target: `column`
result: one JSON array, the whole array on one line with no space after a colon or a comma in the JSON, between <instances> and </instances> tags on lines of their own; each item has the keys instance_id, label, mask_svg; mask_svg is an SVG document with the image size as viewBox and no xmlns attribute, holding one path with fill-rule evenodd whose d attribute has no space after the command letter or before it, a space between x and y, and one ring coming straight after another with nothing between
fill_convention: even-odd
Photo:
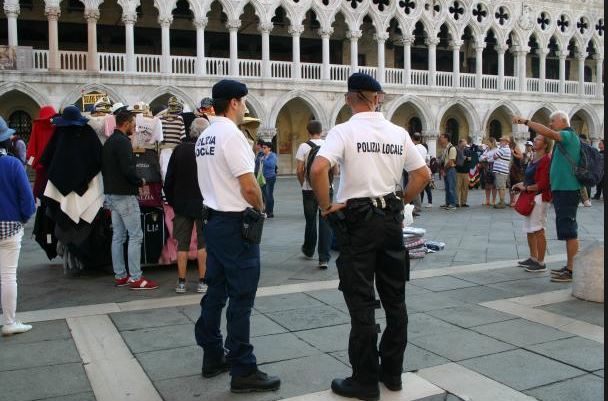
<instances>
[{"instance_id":1,"label":"column","mask_svg":"<svg viewBox=\"0 0 608 401\"><path fill-rule=\"evenodd\" d=\"M333 33L333 29L334 28L330 27L326 29L320 29L319 34L322 39L322 72L321 77L323 81L327 81L331 79L330 72L330 38Z\"/></svg>"},{"instance_id":2,"label":"column","mask_svg":"<svg viewBox=\"0 0 608 401\"><path fill-rule=\"evenodd\" d=\"M12 4L5 0L4 5L4 12L7 18L8 24L8 46L14 47L18 46L17 18L20 13L20 8L19 4Z\"/></svg>"},{"instance_id":3,"label":"column","mask_svg":"<svg viewBox=\"0 0 608 401\"><path fill-rule=\"evenodd\" d=\"M566 59L569 54L569 53L568 49L564 51L559 51L557 52L559 57L559 94L564 94L565 92L565 80L566 82L565 75L565 63Z\"/></svg>"},{"instance_id":4,"label":"column","mask_svg":"<svg viewBox=\"0 0 608 401\"><path fill-rule=\"evenodd\" d=\"M482 71L483 55L483 51L486 46L485 42L478 42L475 44L476 58L476 86L475 84L476 89L482 89L482 77L483 69ZM504 58L503 60L503 67L504 65Z\"/></svg>"},{"instance_id":5,"label":"column","mask_svg":"<svg viewBox=\"0 0 608 401\"><path fill-rule=\"evenodd\" d=\"M267 142L271 142L274 137L277 133L277 129L274 127L263 127L265 128L260 127L258 130L258 138Z\"/></svg>"},{"instance_id":6,"label":"column","mask_svg":"<svg viewBox=\"0 0 608 401\"><path fill-rule=\"evenodd\" d=\"M410 85L411 83L411 47L414 43L415 37L414 35L404 35L402 39L402 43L404 48L404 62L403 81L405 86Z\"/></svg>"},{"instance_id":7,"label":"column","mask_svg":"<svg viewBox=\"0 0 608 401\"><path fill-rule=\"evenodd\" d=\"M161 57L161 73L167 74L172 72L172 67L170 51L170 25L172 24L173 18L171 15L167 16L159 17L158 21L161 26L161 46L162 50Z\"/></svg>"},{"instance_id":8,"label":"column","mask_svg":"<svg viewBox=\"0 0 608 401\"><path fill-rule=\"evenodd\" d=\"M585 85L584 77L584 73L585 61L587 56L587 52L580 52L577 54L578 68L578 95L583 96L585 92L584 89L584 83Z\"/></svg>"},{"instance_id":9,"label":"column","mask_svg":"<svg viewBox=\"0 0 608 401\"><path fill-rule=\"evenodd\" d=\"M301 75L300 52L300 37L304 29L304 25L298 24L300 25L291 25L288 31L292 36L292 79L300 79Z\"/></svg>"},{"instance_id":10,"label":"column","mask_svg":"<svg viewBox=\"0 0 608 401\"><path fill-rule=\"evenodd\" d=\"M380 84L383 85L385 81L385 43L389 36L389 32L378 32L374 37L377 42L377 72L376 77Z\"/></svg>"},{"instance_id":11,"label":"column","mask_svg":"<svg viewBox=\"0 0 608 401\"><path fill-rule=\"evenodd\" d=\"M273 24L272 21L267 23L260 23L257 29L261 32L262 38L262 74L263 78L271 78L271 71L269 51L269 36L270 32L273 28Z\"/></svg>"},{"instance_id":12,"label":"column","mask_svg":"<svg viewBox=\"0 0 608 401\"><path fill-rule=\"evenodd\" d=\"M430 131L426 131L424 130L421 132L423 140L427 145L428 147L429 156L432 157L437 157L437 139L439 135L439 132Z\"/></svg>"},{"instance_id":13,"label":"column","mask_svg":"<svg viewBox=\"0 0 608 401\"><path fill-rule=\"evenodd\" d=\"M350 64L351 68L351 74L357 72L358 68L358 39L362 36L362 32L359 30L354 31L349 31L346 36L350 41L350 56L351 60Z\"/></svg>"},{"instance_id":14,"label":"column","mask_svg":"<svg viewBox=\"0 0 608 401\"><path fill-rule=\"evenodd\" d=\"M504 68L505 64L504 59L505 53L508 48L506 44L495 45L495 50L497 51L498 59L498 74L497 91L504 91Z\"/></svg>"},{"instance_id":15,"label":"column","mask_svg":"<svg viewBox=\"0 0 608 401\"><path fill-rule=\"evenodd\" d=\"M521 93L527 91L526 74L527 66L526 64L529 47L518 46L518 48L514 51L515 57L515 62L517 66L516 73L518 80L518 89Z\"/></svg>"},{"instance_id":16,"label":"column","mask_svg":"<svg viewBox=\"0 0 608 401\"><path fill-rule=\"evenodd\" d=\"M439 42L439 38L428 38L424 41L428 48L428 84L433 87L435 86L436 64L436 47Z\"/></svg>"},{"instance_id":17,"label":"column","mask_svg":"<svg viewBox=\"0 0 608 401\"><path fill-rule=\"evenodd\" d=\"M598 53L596 53L593 57L596 62L596 96L600 98L603 98L603 89L602 85L603 73L603 59L602 54Z\"/></svg>"},{"instance_id":18,"label":"column","mask_svg":"<svg viewBox=\"0 0 608 401\"><path fill-rule=\"evenodd\" d=\"M450 42L450 47L452 51L453 67L453 88L460 88L460 49L464 41L462 40L455 40Z\"/></svg>"},{"instance_id":19,"label":"column","mask_svg":"<svg viewBox=\"0 0 608 401\"><path fill-rule=\"evenodd\" d=\"M48 20L48 26L49 48L49 52L48 67L49 71L56 71L60 70L61 66L59 57L58 40L58 20L60 16L60 7L50 7L46 6L45 9L45 14Z\"/></svg>"},{"instance_id":20,"label":"column","mask_svg":"<svg viewBox=\"0 0 608 401\"><path fill-rule=\"evenodd\" d=\"M546 57L549 52L549 48L540 48L536 50L539 57L539 91L544 94L546 83L545 85L546 75Z\"/></svg>"},{"instance_id":21,"label":"column","mask_svg":"<svg viewBox=\"0 0 608 401\"><path fill-rule=\"evenodd\" d=\"M241 21L237 19L238 20L229 20L226 24L227 29L229 30L230 44L230 53L229 75L235 77L239 76L238 53L238 30L241 25Z\"/></svg>"},{"instance_id":22,"label":"column","mask_svg":"<svg viewBox=\"0 0 608 401\"><path fill-rule=\"evenodd\" d=\"M123 13L122 18L125 28L125 66L126 72L136 72L136 62L134 48L134 25L137 20L137 12L130 12L128 13Z\"/></svg>"},{"instance_id":23,"label":"column","mask_svg":"<svg viewBox=\"0 0 608 401\"><path fill-rule=\"evenodd\" d=\"M88 8L90 9L85 9L84 16L87 22L88 34L88 42L87 65L87 70L91 72L95 72L99 71L99 67L97 47L97 33L96 26L100 15L98 9L92 9Z\"/></svg>"},{"instance_id":24,"label":"column","mask_svg":"<svg viewBox=\"0 0 608 401\"><path fill-rule=\"evenodd\" d=\"M205 33L204 31L208 21L207 17L199 18L194 19L193 23L196 29L196 50L196 60L195 75L204 75L206 72L205 49Z\"/></svg>"}]
</instances>

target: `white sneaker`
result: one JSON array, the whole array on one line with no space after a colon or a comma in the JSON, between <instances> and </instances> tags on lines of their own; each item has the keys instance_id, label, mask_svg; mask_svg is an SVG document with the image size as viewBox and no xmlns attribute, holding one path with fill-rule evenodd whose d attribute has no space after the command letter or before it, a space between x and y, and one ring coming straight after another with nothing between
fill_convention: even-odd
<instances>
[{"instance_id":1,"label":"white sneaker","mask_svg":"<svg viewBox=\"0 0 608 401\"><path fill-rule=\"evenodd\" d=\"M429 203L430 204L426 204L425 207L426 208L432 208L433 206L433 205Z\"/></svg>"},{"instance_id":2,"label":"white sneaker","mask_svg":"<svg viewBox=\"0 0 608 401\"><path fill-rule=\"evenodd\" d=\"M590 201L591 200L586 200L583 204L584 207L591 207L592 205Z\"/></svg>"},{"instance_id":3,"label":"white sneaker","mask_svg":"<svg viewBox=\"0 0 608 401\"><path fill-rule=\"evenodd\" d=\"M16 321L12 324L8 325L3 325L1 330L2 336L9 336L26 332L32 329L32 326L18 321Z\"/></svg>"},{"instance_id":4,"label":"white sneaker","mask_svg":"<svg viewBox=\"0 0 608 401\"><path fill-rule=\"evenodd\" d=\"M197 288L197 293L205 293L207 290L208 286L203 282L199 281Z\"/></svg>"}]
</instances>

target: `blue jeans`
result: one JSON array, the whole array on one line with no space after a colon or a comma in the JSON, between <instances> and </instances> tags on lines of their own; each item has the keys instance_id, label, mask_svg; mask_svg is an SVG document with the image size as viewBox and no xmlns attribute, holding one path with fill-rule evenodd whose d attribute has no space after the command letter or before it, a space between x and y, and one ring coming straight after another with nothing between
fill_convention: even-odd
<instances>
[{"instance_id":1,"label":"blue jeans","mask_svg":"<svg viewBox=\"0 0 608 401\"><path fill-rule=\"evenodd\" d=\"M446 171L445 182L445 200L447 205L456 206L456 195L455 191L456 183L456 173L455 168L451 168Z\"/></svg>"},{"instance_id":2,"label":"blue jeans","mask_svg":"<svg viewBox=\"0 0 608 401\"><path fill-rule=\"evenodd\" d=\"M229 302L226 314L227 324L227 333L225 347L228 351L226 358L231 366L231 375L236 376L246 376L258 367L250 340L250 318L260 276L260 254L259 245L249 243L242 238L242 219L240 215L232 216L217 214L212 214L204 228L203 233L207 247L207 260L206 281L209 288L201 301L201 314L195 325L195 336L197 344L204 349L203 366L213 367L219 364L224 353L224 347L220 326L222 311L229 297Z\"/></svg>"},{"instance_id":3,"label":"blue jeans","mask_svg":"<svg viewBox=\"0 0 608 401\"><path fill-rule=\"evenodd\" d=\"M328 262L330 259L330 249L332 233L329 225L321 216L317 201L312 190L302 190L304 214L306 222L303 248L303 252L308 255L314 255L315 247L317 244L317 214L319 219L318 238L318 250L319 262Z\"/></svg>"},{"instance_id":4,"label":"blue jeans","mask_svg":"<svg viewBox=\"0 0 608 401\"><path fill-rule=\"evenodd\" d=\"M267 214L273 214L274 204L274 198L273 194L276 181L276 176L269 178L265 178L266 182L262 189L264 194L265 210Z\"/></svg>"},{"instance_id":5,"label":"blue jeans","mask_svg":"<svg viewBox=\"0 0 608 401\"><path fill-rule=\"evenodd\" d=\"M141 269L141 246L143 238L143 233L141 227L141 218L139 205L134 195L114 195L106 194L105 198L107 207L111 210L112 226L113 232L111 252L112 252L112 262L115 275L115 278L120 279L125 277L129 274L132 280L136 281L140 279L142 274ZM128 263L128 274L125 266L124 253L124 244L127 238L127 233L129 238L127 255Z\"/></svg>"}]
</instances>

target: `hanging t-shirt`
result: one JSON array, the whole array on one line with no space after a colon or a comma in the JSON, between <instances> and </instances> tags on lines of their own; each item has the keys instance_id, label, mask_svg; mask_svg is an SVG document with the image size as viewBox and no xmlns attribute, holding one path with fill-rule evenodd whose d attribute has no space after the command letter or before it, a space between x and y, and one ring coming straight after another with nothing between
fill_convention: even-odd
<instances>
[{"instance_id":1,"label":"hanging t-shirt","mask_svg":"<svg viewBox=\"0 0 608 401\"><path fill-rule=\"evenodd\" d=\"M419 153L406 130L385 119L381 112L362 112L354 115L346 122L338 125L330 130L325 141L318 154L328 160L333 168L337 162L340 166L340 183L336 200L341 203L353 198L370 197L377 197L386 195L399 189L403 169L409 172L426 166L424 160Z\"/></svg>"},{"instance_id":2,"label":"hanging t-shirt","mask_svg":"<svg viewBox=\"0 0 608 401\"><path fill-rule=\"evenodd\" d=\"M296 153L296 160L303 162L306 165L308 158L308 156L312 148L309 144L305 142L300 145ZM324 145L325 140L319 138L309 139L318 146ZM303 191L308 191L313 190L305 178L302 188Z\"/></svg>"},{"instance_id":3,"label":"hanging t-shirt","mask_svg":"<svg viewBox=\"0 0 608 401\"><path fill-rule=\"evenodd\" d=\"M163 138L163 142L160 144L162 149L169 148L171 149L182 143L182 140L186 138L185 131L185 125L182 117L178 115L167 114L160 117L160 120L162 124Z\"/></svg>"},{"instance_id":4,"label":"hanging t-shirt","mask_svg":"<svg viewBox=\"0 0 608 401\"><path fill-rule=\"evenodd\" d=\"M108 138L112 135L116 127L116 122L115 117L113 114L109 114L105 116L104 127L104 135Z\"/></svg>"},{"instance_id":5,"label":"hanging t-shirt","mask_svg":"<svg viewBox=\"0 0 608 401\"><path fill-rule=\"evenodd\" d=\"M100 116L89 116L87 123L96 132L97 136L103 146L107 138L105 134L105 127L106 115L102 115Z\"/></svg>"},{"instance_id":6,"label":"hanging t-shirt","mask_svg":"<svg viewBox=\"0 0 608 401\"><path fill-rule=\"evenodd\" d=\"M244 198L241 193L238 178L244 174L254 172L254 154L244 135L230 119L218 116L213 119L209 127L201 135L196 142L195 151L199 186L206 206L218 211L240 212L251 206Z\"/></svg>"},{"instance_id":7,"label":"hanging t-shirt","mask_svg":"<svg viewBox=\"0 0 608 401\"><path fill-rule=\"evenodd\" d=\"M159 118L155 117L147 117L142 114L137 114L135 118L135 125L136 123L135 134L131 137L133 148L153 147L154 144L163 141L163 133L162 124Z\"/></svg>"}]
</instances>

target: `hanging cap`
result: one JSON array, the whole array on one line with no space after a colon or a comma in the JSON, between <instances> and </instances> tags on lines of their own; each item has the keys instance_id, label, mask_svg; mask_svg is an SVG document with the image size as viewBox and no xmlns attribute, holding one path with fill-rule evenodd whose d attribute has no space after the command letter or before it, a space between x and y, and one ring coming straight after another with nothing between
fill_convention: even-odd
<instances>
[{"instance_id":1,"label":"hanging cap","mask_svg":"<svg viewBox=\"0 0 608 401\"><path fill-rule=\"evenodd\" d=\"M173 96L171 96L168 100L168 111L171 113L180 113L183 109L183 104L177 97Z\"/></svg>"},{"instance_id":2,"label":"hanging cap","mask_svg":"<svg viewBox=\"0 0 608 401\"><path fill-rule=\"evenodd\" d=\"M93 106L92 112L98 112L109 113L111 109L111 104L109 98L106 96L100 98Z\"/></svg>"},{"instance_id":3,"label":"hanging cap","mask_svg":"<svg viewBox=\"0 0 608 401\"><path fill-rule=\"evenodd\" d=\"M127 106L122 103L118 102L116 103L114 103L110 109L110 112L115 115L116 114L120 111L127 109Z\"/></svg>"},{"instance_id":4,"label":"hanging cap","mask_svg":"<svg viewBox=\"0 0 608 401\"><path fill-rule=\"evenodd\" d=\"M142 101L138 102L136 102L129 110L133 112L134 113L148 113L149 111L149 105L146 103Z\"/></svg>"}]
</instances>

